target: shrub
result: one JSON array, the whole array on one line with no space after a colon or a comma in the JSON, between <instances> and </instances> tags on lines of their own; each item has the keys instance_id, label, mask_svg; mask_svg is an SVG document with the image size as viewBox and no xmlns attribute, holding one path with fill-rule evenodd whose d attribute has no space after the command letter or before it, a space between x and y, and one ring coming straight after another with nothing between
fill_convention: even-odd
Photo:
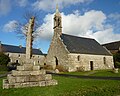
<instances>
[{"instance_id":1,"label":"shrub","mask_svg":"<svg viewBox=\"0 0 120 96\"><path fill-rule=\"evenodd\" d=\"M44 65L43 69L52 70L53 70L53 67L50 65Z\"/></svg>"},{"instance_id":2,"label":"shrub","mask_svg":"<svg viewBox=\"0 0 120 96\"><path fill-rule=\"evenodd\" d=\"M115 68L120 68L120 62L115 62L114 64Z\"/></svg>"},{"instance_id":3,"label":"shrub","mask_svg":"<svg viewBox=\"0 0 120 96\"><path fill-rule=\"evenodd\" d=\"M116 62L120 62L120 52L117 53L113 55L115 63Z\"/></svg>"},{"instance_id":4,"label":"shrub","mask_svg":"<svg viewBox=\"0 0 120 96\"><path fill-rule=\"evenodd\" d=\"M4 53L0 53L0 65L7 65L10 60L10 58L6 55Z\"/></svg>"},{"instance_id":5,"label":"shrub","mask_svg":"<svg viewBox=\"0 0 120 96\"><path fill-rule=\"evenodd\" d=\"M61 65L57 65L56 68L57 69L61 72L68 72L68 70L62 66Z\"/></svg>"},{"instance_id":6,"label":"shrub","mask_svg":"<svg viewBox=\"0 0 120 96\"><path fill-rule=\"evenodd\" d=\"M8 71L8 69L6 65L0 65L0 71Z\"/></svg>"},{"instance_id":7,"label":"shrub","mask_svg":"<svg viewBox=\"0 0 120 96\"><path fill-rule=\"evenodd\" d=\"M85 69L82 65L81 67L77 67L77 71L80 72L84 71Z\"/></svg>"},{"instance_id":8,"label":"shrub","mask_svg":"<svg viewBox=\"0 0 120 96\"><path fill-rule=\"evenodd\" d=\"M120 52L117 53L113 55L114 59L114 62L115 68L120 68Z\"/></svg>"},{"instance_id":9,"label":"shrub","mask_svg":"<svg viewBox=\"0 0 120 96\"><path fill-rule=\"evenodd\" d=\"M17 66L21 65L18 63L12 63L10 62L7 66L9 71L14 70L16 70Z\"/></svg>"}]
</instances>

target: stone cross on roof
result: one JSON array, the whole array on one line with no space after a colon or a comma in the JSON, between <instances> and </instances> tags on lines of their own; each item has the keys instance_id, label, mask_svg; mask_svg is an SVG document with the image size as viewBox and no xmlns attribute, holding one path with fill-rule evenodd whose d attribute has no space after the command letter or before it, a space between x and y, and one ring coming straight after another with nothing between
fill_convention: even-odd
<instances>
[{"instance_id":1,"label":"stone cross on roof","mask_svg":"<svg viewBox=\"0 0 120 96\"><path fill-rule=\"evenodd\" d=\"M56 3L56 13L59 13L58 3L57 5Z\"/></svg>"}]
</instances>

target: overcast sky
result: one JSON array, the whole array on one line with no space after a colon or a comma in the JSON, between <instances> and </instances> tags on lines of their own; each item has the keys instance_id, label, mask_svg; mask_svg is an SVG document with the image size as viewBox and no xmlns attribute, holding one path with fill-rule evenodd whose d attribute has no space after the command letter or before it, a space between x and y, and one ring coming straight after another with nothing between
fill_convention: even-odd
<instances>
[{"instance_id":1,"label":"overcast sky","mask_svg":"<svg viewBox=\"0 0 120 96\"><path fill-rule=\"evenodd\" d=\"M16 23L20 22L24 22L23 15L24 15L26 11L31 10L39 15L39 26L37 30L39 31L38 36L34 43L34 48L41 48L41 50L45 53L47 53L51 39L53 35L53 17L55 12L56 6L57 2L58 3L60 12L61 12L62 18L62 23L63 31L62 33L78 36L90 38L94 38L95 39L101 44L112 42L120 40L120 0L0 0L0 41L4 44L15 45L19 46L20 45L25 46L25 39L19 39L17 34L15 33Z\"/></svg>"}]
</instances>

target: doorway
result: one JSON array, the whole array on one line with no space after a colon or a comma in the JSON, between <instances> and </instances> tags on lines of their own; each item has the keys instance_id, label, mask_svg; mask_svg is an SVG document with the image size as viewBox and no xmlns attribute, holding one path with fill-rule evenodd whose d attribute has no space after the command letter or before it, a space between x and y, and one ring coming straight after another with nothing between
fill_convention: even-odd
<instances>
[{"instance_id":1,"label":"doorway","mask_svg":"<svg viewBox=\"0 0 120 96\"><path fill-rule=\"evenodd\" d=\"M93 70L94 69L93 66L93 61L90 61L90 69Z\"/></svg>"},{"instance_id":2,"label":"doorway","mask_svg":"<svg viewBox=\"0 0 120 96\"><path fill-rule=\"evenodd\" d=\"M58 64L58 60L56 56L55 57L55 61L56 67Z\"/></svg>"}]
</instances>

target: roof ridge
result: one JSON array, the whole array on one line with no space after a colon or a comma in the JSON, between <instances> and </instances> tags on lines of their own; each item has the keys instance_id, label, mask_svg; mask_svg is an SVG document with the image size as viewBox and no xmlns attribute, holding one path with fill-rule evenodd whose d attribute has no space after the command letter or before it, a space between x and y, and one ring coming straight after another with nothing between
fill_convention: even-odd
<instances>
[{"instance_id":1,"label":"roof ridge","mask_svg":"<svg viewBox=\"0 0 120 96\"><path fill-rule=\"evenodd\" d=\"M16 47L20 47L18 46L6 44L3 44L1 45L11 46ZM23 47L21 48L27 48L25 47L21 46Z\"/></svg>"},{"instance_id":2,"label":"roof ridge","mask_svg":"<svg viewBox=\"0 0 120 96\"><path fill-rule=\"evenodd\" d=\"M118 41L114 41L107 43L101 45L113 44L111 43L116 43L120 42L120 40Z\"/></svg>"},{"instance_id":3,"label":"roof ridge","mask_svg":"<svg viewBox=\"0 0 120 96\"><path fill-rule=\"evenodd\" d=\"M18 46L5 44L1 44L3 45L16 47L20 47ZM31 49L35 49L40 50L38 48L33 48ZM22 46L22 48L27 48L24 46Z\"/></svg>"},{"instance_id":4,"label":"roof ridge","mask_svg":"<svg viewBox=\"0 0 120 96\"><path fill-rule=\"evenodd\" d=\"M90 38L77 36L68 34L62 33L62 35L65 35L73 37L81 38L85 39L89 39L96 40L94 38Z\"/></svg>"},{"instance_id":5,"label":"roof ridge","mask_svg":"<svg viewBox=\"0 0 120 96\"><path fill-rule=\"evenodd\" d=\"M21 47L21 48L18 46L5 44L2 44L3 47L6 53L7 52L20 53L25 53L26 47ZM41 50L33 48L32 49L32 53L38 55L42 55L43 54Z\"/></svg>"}]
</instances>

